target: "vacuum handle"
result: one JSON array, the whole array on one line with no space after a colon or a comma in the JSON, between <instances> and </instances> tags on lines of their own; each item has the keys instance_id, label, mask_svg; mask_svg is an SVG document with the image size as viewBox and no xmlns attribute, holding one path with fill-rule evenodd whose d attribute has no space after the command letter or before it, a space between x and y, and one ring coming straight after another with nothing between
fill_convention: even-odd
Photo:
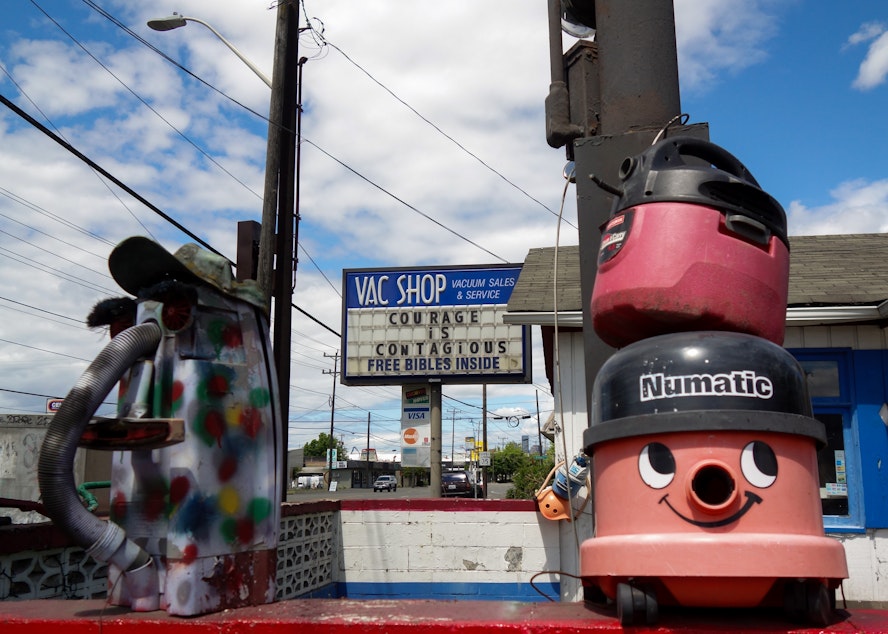
<instances>
[{"instance_id":1,"label":"vacuum handle","mask_svg":"<svg viewBox=\"0 0 888 634\"><path fill-rule=\"evenodd\" d=\"M772 233L770 229L762 223L746 215L733 213L730 213L725 215L725 225L731 231L752 241L766 246L769 244Z\"/></svg>"},{"instance_id":2,"label":"vacuum handle","mask_svg":"<svg viewBox=\"0 0 888 634\"><path fill-rule=\"evenodd\" d=\"M723 148L710 142L692 137L680 137L671 139L674 150L679 157L690 156L707 162L714 167L754 185L759 188L758 183L742 162ZM668 161L671 152L667 149L667 156L662 157Z\"/></svg>"}]
</instances>

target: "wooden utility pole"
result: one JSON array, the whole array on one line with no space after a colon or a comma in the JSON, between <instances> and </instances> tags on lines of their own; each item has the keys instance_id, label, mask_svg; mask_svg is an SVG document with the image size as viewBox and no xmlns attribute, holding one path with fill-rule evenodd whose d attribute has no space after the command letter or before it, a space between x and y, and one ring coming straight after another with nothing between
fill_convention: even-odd
<instances>
[{"instance_id":1,"label":"wooden utility pole","mask_svg":"<svg viewBox=\"0 0 888 634\"><path fill-rule=\"evenodd\" d=\"M367 417L367 427L366 456L367 482L368 485L372 486L372 471L370 463L370 434L371 414L372 413L368 412Z\"/></svg>"},{"instance_id":2,"label":"wooden utility pole","mask_svg":"<svg viewBox=\"0 0 888 634\"><path fill-rule=\"evenodd\" d=\"M323 374L329 374L333 376L333 382L331 402L330 435L330 442L328 458L328 465L330 481L329 484L333 483L333 452L336 446L334 435L335 401L337 377L339 373L338 368L339 352L331 354L324 353L325 357L334 358L334 366L333 370L323 370Z\"/></svg>"},{"instance_id":3,"label":"wooden utility pole","mask_svg":"<svg viewBox=\"0 0 888 634\"><path fill-rule=\"evenodd\" d=\"M298 110L297 98L298 78L298 8L292 0L285 0L278 5L270 105L262 218L259 240L257 282L264 295L267 309L272 309L271 297L275 298L272 316L272 343L277 379L283 443L287 447L289 408L291 311L294 267L295 179L296 134ZM281 457L281 477L286 481L286 460Z\"/></svg>"}]
</instances>

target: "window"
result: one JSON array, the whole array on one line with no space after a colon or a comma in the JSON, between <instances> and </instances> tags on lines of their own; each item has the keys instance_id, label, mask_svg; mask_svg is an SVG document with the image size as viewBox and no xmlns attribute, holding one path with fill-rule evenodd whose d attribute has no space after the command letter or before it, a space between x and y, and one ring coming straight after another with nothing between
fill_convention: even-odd
<instances>
[{"instance_id":1,"label":"window","mask_svg":"<svg viewBox=\"0 0 888 634\"><path fill-rule=\"evenodd\" d=\"M824 423L827 440L826 446L818 449L819 485L825 526L828 532L842 532L851 529L861 529L864 525L862 507L863 489L860 479L860 459L857 450L854 410L851 368L853 358L850 350L822 350L807 349L792 351L804 371L815 418Z\"/></svg>"}]
</instances>

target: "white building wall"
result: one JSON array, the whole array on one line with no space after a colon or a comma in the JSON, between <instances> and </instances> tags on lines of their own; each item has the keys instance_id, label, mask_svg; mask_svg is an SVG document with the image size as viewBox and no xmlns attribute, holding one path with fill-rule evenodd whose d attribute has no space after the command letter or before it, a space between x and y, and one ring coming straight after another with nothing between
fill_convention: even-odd
<instances>
[{"instance_id":1,"label":"white building wall","mask_svg":"<svg viewBox=\"0 0 888 634\"><path fill-rule=\"evenodd\" d=\"M554 442L556 463L566 458L569 463L583 448L583 433L588 426L583 344L582 332L559 332L556 366L560 371L555 383L555 417L558 424ZM586 496L592 493L581 491L584 497L575 501L574 507L580 514L575 522L557 521L560 547L560 569L573 575L579 575L579 545L594 534L593 509L591 503L581 506ZM582 585L579 580L564 576L561 580L561 601L583 601Z\"/></svg>"},{"instance_id":2,"label":"white building wall","mask_svg":"<svg viewBox=\"0 0 888 634\"><path fill-rule=\"evenodd\" d=\"M846 600L855 604L862 603L883 609L888 608L888 530L869 530L863 535L830 535L841 541L844 547L849 570L849 579L845 580L842 589ZM836 596L841 601L841 593Z\"/></svg>"}]
</instances>

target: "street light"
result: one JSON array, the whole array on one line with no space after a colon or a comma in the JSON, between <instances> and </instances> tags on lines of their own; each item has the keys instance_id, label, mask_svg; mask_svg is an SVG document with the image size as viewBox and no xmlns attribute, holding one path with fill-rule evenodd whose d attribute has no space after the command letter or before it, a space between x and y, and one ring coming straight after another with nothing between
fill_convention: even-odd
<instances>
[{"instance_id":1,"label":"street light","mask_svg":"<svg viewBox=\"0 0 888 634\"><path fill-rule=\"evenodd\" d=\"M153 30L163 32L186 26L187 20L201 24L207 28L221 41L271 89L272 84L271 80L248 59L230 42L208 23L202 20L197 18L180 15L174 12L171 16L149 20L146 25Z\"/></svg>"},{"instance_id":2,"label":"street light","mask_svg":"<svg viewBox=\"0 0 888 634\"><path fill-rule=\"evenodd\" d=\"M259 246L258 270L255 278L270 310L272 295L276 302L272 319L274 326L272 340L282 418L283 438L287 437L290 380L292 279L296 269L295 246L298 236L299 206L299 150L302 144L297 142L301 128L301 73L305 58L298 58L298 35L311 27L299 27L298 9L291 3L279 3L275 39L274 84L233 45L205 21L175 13L170 17L151 20L146 24L155 31L166 31L185 26L188 21L198 22L206 27L260 78L271 90L266 166ZM276 253L279 266L272 267Z\"/></svg>"}]
</instances>

